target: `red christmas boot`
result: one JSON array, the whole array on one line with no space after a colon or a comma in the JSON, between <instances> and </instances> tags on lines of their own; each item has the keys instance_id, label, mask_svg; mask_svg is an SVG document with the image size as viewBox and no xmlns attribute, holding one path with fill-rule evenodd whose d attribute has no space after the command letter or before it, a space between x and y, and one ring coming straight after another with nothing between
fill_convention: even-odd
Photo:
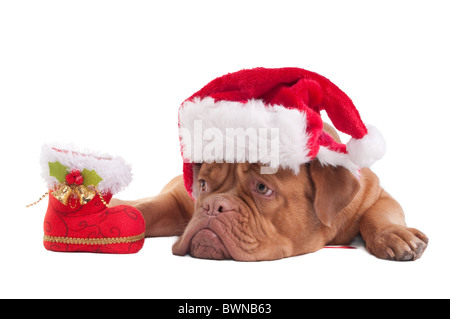
<instances>
[{"instance_id":1,"label":"red christmas boot","mask_svg":"<svg viewBox=\"0 0 450 319\"><path fill-rule=\"evenodd\" d=\"M112 196L128 185L131 180L131 169L122 158L73 150L73 148L55 147L48 145L43 145L41 158L42 174L49 187L49 204L44 223L44 245L46 249L54 251L77 252L116 253L122 254L136 253L143 247L145 235L145 222L140 212L132 206L122 205L108 208L108 204Z\"/></svg>"}]
</instances>

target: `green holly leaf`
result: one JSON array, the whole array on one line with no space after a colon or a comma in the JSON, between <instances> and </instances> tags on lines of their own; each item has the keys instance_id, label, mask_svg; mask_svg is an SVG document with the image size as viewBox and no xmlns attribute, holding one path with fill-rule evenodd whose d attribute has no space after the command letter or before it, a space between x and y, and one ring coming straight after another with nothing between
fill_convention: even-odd
<instances>
[{"instance_id":1,"label":"green holly leaf","mask_svg":"<svg viewBox=\"0 0 450 319\"><path fill-rule=\"evenodd\" d=\"M83 185L86 186L92 185L97 186L103 179L94 171L96 170L91 170L83 169L83 170L81 173L83 177Z\"/></svg>"},{"instance_id":2,"label":"green holly leaf","mask_svg":"<svg viewBox=\"0 0 450 319\"><path fill-rule=\"evenodd\" d=\"M63 183L65 182L65 178L66 176L69 172L67 167L63 166L60 162L56 161L57 162L50 162L48 163L49 167L49 175L54 177L59 181L57 182Z\"/></svg>"}]
</instances>

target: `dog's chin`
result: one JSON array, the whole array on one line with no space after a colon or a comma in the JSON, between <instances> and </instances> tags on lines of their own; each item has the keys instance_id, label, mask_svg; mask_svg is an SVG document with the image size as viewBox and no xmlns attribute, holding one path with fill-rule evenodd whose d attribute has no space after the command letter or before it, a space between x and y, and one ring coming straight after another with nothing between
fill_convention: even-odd
<instances>
[{"instance_id":1,"label":"dog's chin","mask_svg":"<svg viewBox=\"0 0 450 319\"><path fill-rule=\"evenodd\" d=\"M192 238L190 244L189 254L194 257L198 258L219 260L228 259L232 258L230 254L220 238L216 233L209 229L200 229Z\"/></svg>"}]
</instances>

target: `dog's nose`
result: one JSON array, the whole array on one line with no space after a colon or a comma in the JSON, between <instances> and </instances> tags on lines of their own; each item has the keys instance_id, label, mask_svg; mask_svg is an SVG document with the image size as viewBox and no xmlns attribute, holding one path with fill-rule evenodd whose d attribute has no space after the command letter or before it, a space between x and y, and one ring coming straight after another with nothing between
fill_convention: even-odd
<instances>
[{"instance_id":1,"label":"dog's nose","mask_svg":"<svg viewBox=\"0 0 450 319\"><path fill-rule=\"evenodd\" d=\"M233 206L229 199L219 196L214 196L206 199L203 203L203 207L207 215L212 216L216 216L223 212L233 210Z\"/></svg>"}]
</instances>

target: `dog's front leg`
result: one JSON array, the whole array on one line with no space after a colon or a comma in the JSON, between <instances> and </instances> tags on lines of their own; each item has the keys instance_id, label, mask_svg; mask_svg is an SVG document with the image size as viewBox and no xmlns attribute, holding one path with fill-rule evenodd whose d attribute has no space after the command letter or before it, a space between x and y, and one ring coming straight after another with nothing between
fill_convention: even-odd
<instances>
[{"instance_id":1,"label":"dog's front leg","mask_svg":"<svg viewBox=\"0 0 450 319\"><path fill-rule=\"evenodd\" d=\"M361 234L366 243L367 249L378 258L401 261L414 260L420 258L427 246L428 240L425 234L416 229L407 227L405 222L403 210L399 204L387 193L384 190L377 202L364 213L360 221L360 228Z\"/></svg>"},{"instance_id":2,"label":"dog's front leg","mask_svg":"<svg viewBox=\"0 0 450 319\"><path fill-rule=\"evenodd\" d=\"M111 206L122 205L122 204L134 206L142 213L146 223L146 237L173 236L181 235L192 216L194 203L184 188L182 177L177 177L168 183L159 194L153 197L131 201L127 201L116 199L111 199Z\"/></svg>"}]
</instances>

